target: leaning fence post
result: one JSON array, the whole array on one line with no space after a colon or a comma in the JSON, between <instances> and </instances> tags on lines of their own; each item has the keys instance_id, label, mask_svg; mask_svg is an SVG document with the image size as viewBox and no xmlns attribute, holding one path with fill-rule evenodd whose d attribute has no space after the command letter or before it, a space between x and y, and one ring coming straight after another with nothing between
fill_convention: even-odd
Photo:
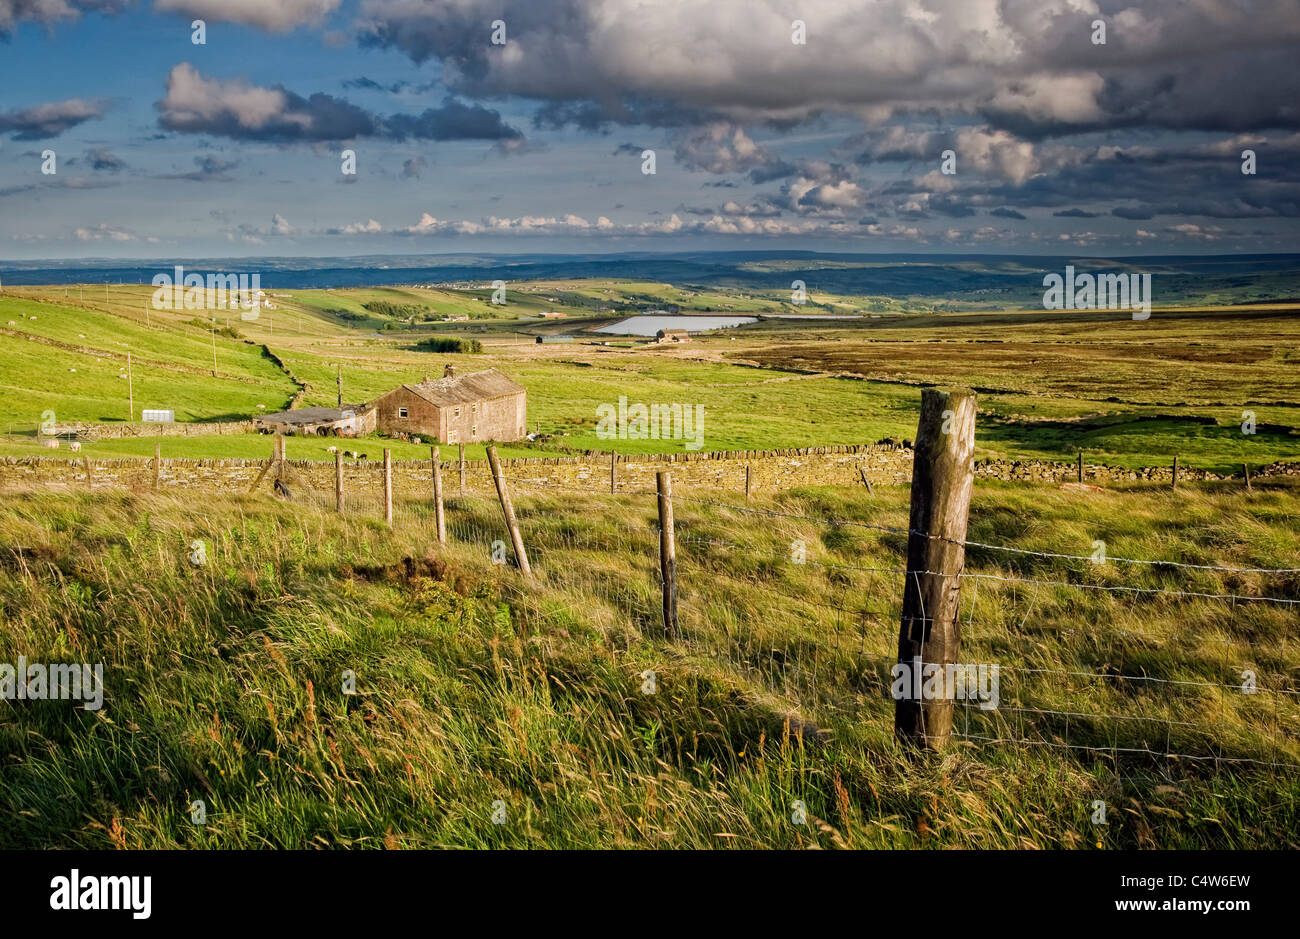
<instances>
[{"instance_id":1,"label":"leaning fence post","mask_svg":"<svg viewBox=\"0 0 1300 939\"><path fill-rule=\"evenodd\" d=\"M336 510L339 515L344 514L344 488L342 458L342 451L335 450L335 480Z\"/></svg>"},{"instance_id":2,"label":"leaning fence post","mask_svg":"<svg viewBox=\"0 0 1300 939\"><path fill-rule=\"evenodd\" d=\"M675 636L677 631L677 590L675 556L675 537L671 487L671 477L668 472L660 471L657 475L658 507L660 527L660 555L663 601L663 616L665 632L668 636Z\"/></svg>"},{"instance_id":3,"label":"leaning fence post","mask_svg":"<svg viewBox=\"0 0 1300 939\"><path fill-rule=\"evenodd\" d=\"M155 440L155 452L153 464L154 475L153 478L153 488L156 492L160 487L160 473L161 451L161 445L160 440Z\"/></svg>"},{"instance_id":4,"label":"leaning fence post","mask_svg":"<svg viewBox=\"0 0 1300 939\"><path fill-rule=\"evenodd\" d=\"M440 544L445 544L446 540L445 527L445 518L443 492L440 465L440 454L438 445L433 445L431 449L432 482L435 507L435 522L437 539Z\"/></svg>"},{"instance_id":5,"label":"leaning fence post","mask_svg":"<svg viewBox=\"0 0 1300 939\"><path fill-rule=\"evenodd\" d=\"M388 526L393 526L392 473L391 449L385 448L383 452L383 488L385 519Z\"/></svg>"},{"instance_id":6,"label":"leaning fence post","mask_svg":"<svg viewBox=\"0 0 1300 939\"><path fill-rule=\"evenodd\" d=\"M953 683L945 666L957 663L960 649L959 597L973 475L976 399L974 392L924 389L914 451L906 575L895 677L910 676L901 693L895 693L895 734L902 740L934 751L945 747L951 734L954 714ZM943 669L945 694L937 698L927 696L924 669L929 664Z\"/></svg>"},{"instance_id":7,"label":"leaning fence post","mask_svg":"<svg viewBox=\"0 0 1300 939\"><path fill-rule=\"evenodd\" d=\"M508 490L506 481L502 473L494 445L488 445L487 455L506 524L520 569L526 575L531 576L531 570L517 520Z\"/></svg>"},{"instance_id":8,"label":"leaning fence post","mask_svg":"<svg viewBox=\"0 0 1300 939\"><path fill-rule=\"evenodd\" d=\"M279 462L280 450L278 434L276 438L273 442L273 451L272 456L256 478L249 490L250 493L256 490L269 471Z\"/></svg>"}]
</instances>

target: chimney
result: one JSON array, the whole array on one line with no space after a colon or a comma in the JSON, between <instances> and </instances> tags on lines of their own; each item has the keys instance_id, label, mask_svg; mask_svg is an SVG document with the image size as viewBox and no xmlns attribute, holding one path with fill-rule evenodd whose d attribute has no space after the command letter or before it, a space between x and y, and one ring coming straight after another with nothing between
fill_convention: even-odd
<instances>
[{"instance_id":1,"label":"chimney","mask_svg":"<svg viewBox=\"0 0 1300 939\"><path fill-rule=\"evenodd\" d=\"M455 367L453 363L448 363L445 367L444 378L455 378Z\"/></svg>"}]
</instances>

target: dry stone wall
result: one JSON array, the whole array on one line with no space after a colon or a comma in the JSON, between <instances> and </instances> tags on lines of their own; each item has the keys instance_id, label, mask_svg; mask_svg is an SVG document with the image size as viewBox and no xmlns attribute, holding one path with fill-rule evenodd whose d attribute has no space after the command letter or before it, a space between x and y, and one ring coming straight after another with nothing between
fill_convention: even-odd
<instances>
[{"instance_id":1,"label":"dry stone wall","mask_svg":"<svg viewBox=\"0 0 1300 939\"><path fill-rule=\"evenodd\" d=\"M751 485L756 494L804 486L860 486L863 471L873 485L907 484L911 477L912 450L881 445L619 457L617 468L618 492L653 492L656 471L669 470L677 491L693 489L744 493L746 465L751 468ZM608 454L573 457L502 460L504 471L520 495L543 490L609 492L610 466ZM246 490L263 470L267 461L163 459L160 474L161 489L235 493ZM0 459L0 489L47 487L84 489L87 485L85 463L78 459L33 457ZM1077 465L1072 462L980 460L975 467L977 477L1048 484L1077 481ZM152 459L99 459L92 461L92 488L150 488L153 483ZM1095 485L1142 481L1169 483L1172 467L1131 469L1085 464L1083 482ZM288 481L332 498L335 470L332 462L287 461ZM394 461L394 491L398 497L428 497L431 489L429 461ZM382 463L376 459L344 462L345 492L375 496L382 491ZM488 495L494 491L486 460L469 460L466 465L467 490ZM1300 475L1300 463L1279 463L1252 470L1252 476ZM458 465L454 459L443 462L444 490L450 496L459 491ZM1180 466L1179 480L1217 480L1231 477Z\"/></svg>"}]
</instances>

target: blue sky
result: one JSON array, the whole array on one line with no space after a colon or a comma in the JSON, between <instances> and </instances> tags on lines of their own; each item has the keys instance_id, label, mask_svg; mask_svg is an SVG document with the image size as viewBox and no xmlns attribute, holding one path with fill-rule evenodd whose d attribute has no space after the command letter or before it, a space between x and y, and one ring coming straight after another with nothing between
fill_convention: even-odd
<instances>
[{"instance_id":1,"label":"blue sky","mask_svg":"<svg viewBox=\"0 0 1300 939\"><path fill-rule=\"evenodd\" d=\"M1296 251L1300 196L1300 5L1290 0L1113 3L1106 0L905 0L877 2L737 0L215 0L0 1L0 258L330 256L396 253L763 249L1105 254ZM190 21L205 19L207 44L192 44ZM345 148L357 154L356 176L339 172ZM1246 149L1256 153L1256 173L1240 172ZM46 150L56 153L57 173L41 173ZM646 148L655 150L655 174L641 172ZM506 43L490 41L497 19L505 23Z\"/></svg>"}]
</instances>

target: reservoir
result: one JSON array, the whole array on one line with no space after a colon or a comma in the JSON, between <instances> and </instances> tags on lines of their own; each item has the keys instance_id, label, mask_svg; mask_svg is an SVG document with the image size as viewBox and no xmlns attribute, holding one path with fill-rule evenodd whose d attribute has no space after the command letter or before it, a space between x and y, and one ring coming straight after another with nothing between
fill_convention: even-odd
<instances>
[{"instance_id":1,"label":"reservoir","mask_svg":"<svg viewBox=\"0 0 1300 939\"><path fill-rule=\"evenodd\" d=\"M661 329L676 329L697 332L738 326L756 322L758 318L751 316L670 315L640 315L631 317L618 323L595 330L594 332L606 334L652 337Z\"/></svg>"}]
</instances>

